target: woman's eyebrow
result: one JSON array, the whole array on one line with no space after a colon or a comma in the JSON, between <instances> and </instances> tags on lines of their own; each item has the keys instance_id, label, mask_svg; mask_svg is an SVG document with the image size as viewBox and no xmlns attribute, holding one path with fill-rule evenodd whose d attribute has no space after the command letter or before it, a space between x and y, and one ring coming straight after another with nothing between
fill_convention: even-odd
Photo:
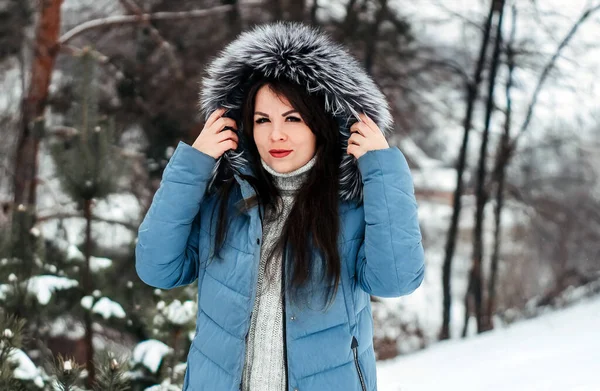
<instances>
[{"instance_id":1,"label":"woman's eyebrow","mask_svg":"<svg viewBox=\"0 0 600 391\"><path fill-rule=\"evenodd\" d=\"M291 110L282 114L283 118L284 117L290 114L294 113L298 113L298 111L296 110ZM269 115L259 111L257 111L256 110L255 115L261 115L265 117L269 118Z\"/></svg>"}]
</instances>

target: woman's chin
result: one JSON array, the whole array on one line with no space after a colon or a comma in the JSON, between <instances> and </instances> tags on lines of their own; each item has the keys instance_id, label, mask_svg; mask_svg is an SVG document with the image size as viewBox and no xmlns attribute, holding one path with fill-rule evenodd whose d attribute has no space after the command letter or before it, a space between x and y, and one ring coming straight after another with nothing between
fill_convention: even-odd
<instances>
[{"instance_id":1,"label":"woman's chin","mask_svg":"<svg viewBox=\"0 0 600 391\"><path fill-rule=\"evenodd\" d=\"M293 163L293 162L286 161L282 161L282 159L269 159L272 160L268 162L269 166L275 171L279 173L284 174L294 171L296 168Z\"/></svg>"},{"instance_id":2,"label":"woman's chin","mask_svg":"<svg viewBox=\"0 0 600 391\"><path fill-rule=\"evenodd\" d=\"M274 162L274 164L270 167L274 168L272 169L279 173L284 174L291 172L295 169L291 168L290 169L290 164L286 164L285 162Z\"/></svg>"}]
</instances>

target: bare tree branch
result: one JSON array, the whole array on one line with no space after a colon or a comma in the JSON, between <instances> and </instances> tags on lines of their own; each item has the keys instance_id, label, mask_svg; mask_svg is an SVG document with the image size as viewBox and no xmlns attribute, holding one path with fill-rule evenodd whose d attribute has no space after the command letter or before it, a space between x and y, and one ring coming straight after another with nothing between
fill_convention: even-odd
<instances>
[{"instance_id":1,"label":"bare tree branch","mask_svg":"<svg viewBox=\"0 0 600 391\"><path fill-rule=\"evenodd\" d=\"M461 77L467 86L471 79L464 69L462 69L460 65L454 61L449 59L437 59L433 58L429 59L421 58L416 57L417 60L423 60L424 62L418 67L412 69L408 69L403 75L410 77L414 76L414 75L433 68L445 68L449 69L453 73Z\"/></svg>"},{"instance_id":2,"label":"bare tree branch","mask_svg":"<svg viewBox=\"0 0 600 391\"><path fill-rule=\"evenodd\" d=\"M480 32L478 33L484 33L484 29L479 22L474 21L459 13L453 10L448 7L441 1L437 1L436 6L440 8L445 12L451 16L451 20L459 19L469 26L474 28Z\"/></svg>"},{"instance_id":3,"label":"bare tree branch","mask_svg":"<svg viewBox=\"0 0 600 391\"><path fill-rule=\"evenodd\" d=\"M61 45L61 51L69 54L75 56L80 56L85 53L89 53L95 61L96 61L100 64L108 67L115 78L118 81L125 79L125 76L121 70L113 63L109 57L98 51L89 47L86 47L82 49L71 45Z\"/></svg>"},{"instance_id":4,"label":"bare tree branch","mask_svg":"<svg viewBox=\"0 0 600 391\"><path fill-rule=\"evenodd\" d=\"M552 57L545 66L539 79L533 94L525 119L520 128L518 133L515 136L511 142L511 150L514 151L517 142L520 137L526 130L532 118L533 112L540 92L542 87L550 72L554 67L557 60L560 56L562 51L568 44L582 24L594 13L600 9L600 4L586 10L575 23L560 44Z\"/></svg>"},{"instance_id":5,"label":"bare tree branch","mask_svg":"<svg viewBox=\"0 0 600 391\"><path fill-rule=\"evenodd\" d=\"M175 71L175 78L179 80L183 79L183 70L181 64L176 55L173 47L170 42L164 39L158 30L148 20L142 22L143 25L147 27L153 40L156 42L160 49L164 49L168 57L172 67ZM134 0L119 0L123 7L129 12L138 16L142 16L144 13L142 9L136 4Z\"/></svg>"},{"instance_id":6,"label":"bare tree branch","mask_svg":"<svg viewBox=\"0 0 600 391\"><path fill-rule=\"evenodd\" d=\"M36 223L40 223L51 220L60 219L75 218L79 218L83 219L85 217L83 215L76 213L65 212L63 213L58 213L44 216L40 216L36 219ZM104 222L106 223L120 225L134 232L138 230L138 225L129 222L108 218L104 218L97 216L92 216L92 221Z\"/></svg>"},{"instance_id":7,"label":"bare tree branch","mask_svg":"<svg viewBox=\"0 0 600 391\"><path fill-rule=\"evenodd\" d=\"M138 23L147 23L158 20L184 20L198 18L202 18L211 15L231 11L233 6L228 5L214 7L209 9L195 10L176 12L166 12L148 13L133 15L120 15L97 19L85 22L75 27L64 34L59 38L58 43L62 45L67 43L82 33L99 28L120 25L124 25ZM243 6L254 6L263 5L262 1L253 0L243 4Z\"/></svg>"}]
</instances>

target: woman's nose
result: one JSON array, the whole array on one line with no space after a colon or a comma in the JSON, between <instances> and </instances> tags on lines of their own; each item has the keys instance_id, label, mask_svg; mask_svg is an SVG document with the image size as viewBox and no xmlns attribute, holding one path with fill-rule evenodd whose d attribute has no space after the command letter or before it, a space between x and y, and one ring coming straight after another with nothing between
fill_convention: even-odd
<instances>
[{"instance_id":1,"label":"woman's nose","mask_svg":"<svg viewBox=\"0 0 600 391\"><path fill-rule=\"evenodd\" d=\"M282 131L279 125L274 124L272 128L271 135L270 133L271 140L276 141L280 140L284 140L287 138L286 134Z\"/></svg>"}]
</instances>

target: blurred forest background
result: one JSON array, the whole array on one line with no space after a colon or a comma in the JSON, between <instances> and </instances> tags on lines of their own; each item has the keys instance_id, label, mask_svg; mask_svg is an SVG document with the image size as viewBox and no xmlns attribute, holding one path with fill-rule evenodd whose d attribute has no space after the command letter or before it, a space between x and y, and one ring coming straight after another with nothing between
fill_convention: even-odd
<instances>
[{"instance_id":1,"label":"blurred forest background","mask_svg":"<svg viewBox=\"0 0 600 391\"><path fill-rule=\"evenodd\" d=\"M242 31L258 24L280 20L304 22L322 28L357 57L388 98L395 121L395 133L388 141L403 150L413 171L428 270L422 287L411 296L393 299L372 298L377 358L383 360L415 352L443 340L469 339L600 294L600 87L600 3L592 1L490 0L170 0L0 0L0 389L31 390L72 389L127 390L181 390L187 352L195 332L196 286L164 292L144 285L135 275L133 251L138 227L160 182L162 172L178 141L192 143L204 125L198 114L199 85L207 63Z\"/></svg>"}]
</instances>

